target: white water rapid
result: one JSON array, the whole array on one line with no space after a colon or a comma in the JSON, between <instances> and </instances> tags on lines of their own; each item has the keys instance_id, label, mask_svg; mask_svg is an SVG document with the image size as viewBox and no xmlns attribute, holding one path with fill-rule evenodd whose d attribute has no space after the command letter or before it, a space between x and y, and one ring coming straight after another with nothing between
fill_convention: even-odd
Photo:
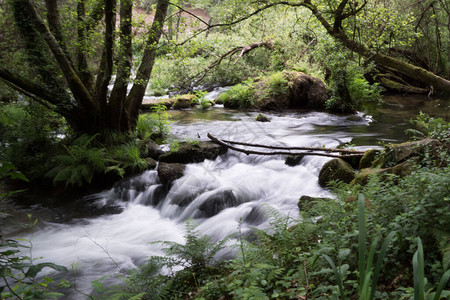
<instances>
[{"instance_id":1,"label":"white water rapid","mask_svg":"<svg viewBox=\"0 0 450 300\"><path fill-rule=\"evenodd\" d=\"M186 219L193 218L198 225L198 230L218 240L236 232L240 222L243 233L247 232L254 226L264 228L268 221L264 213L268 206L294 218L298 216L297 202L300 196L329 196L328 192L319 186L317 180L319 170L327 158L306 156L298 166L293 167L286 165L282 156L257 156L228 151L226 155L200 163L188 165L184 176L176 181L168 192L160 183L155 170L150 170L130 179L118 183L110 190L84 198L96 206L120 206L123 210L116 214L77 219L65 224L45 222L33 233L22 237L33 241L33 257L43 257L42 261L51 261L75 270L77 287L87 293L91 292L91 281L124 269L136 267L151 255L162 255L160 245L148 243L155 241L173 241L182 243ZM209 112L187 111L173 112L172 134L181 139L206 139L207 132L224 139L271 145L325 147L334 147L358 137L372 134L353 129L367 127L371 122L361 116L354 121L347 120L345 116L339 116L318 112L293 112L289 114L268 114L272 122L263 123L253 120L257 113L241 113L228 111L222 108L216 108ZM72 299L84 299L80 294L72 294Z\"/></svg>"}]
</instances>

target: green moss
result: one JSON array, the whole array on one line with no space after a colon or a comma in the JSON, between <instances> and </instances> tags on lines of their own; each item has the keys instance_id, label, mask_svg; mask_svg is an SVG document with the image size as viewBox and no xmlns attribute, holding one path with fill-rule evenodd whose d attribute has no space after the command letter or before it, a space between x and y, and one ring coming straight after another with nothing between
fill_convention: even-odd
<instances>
[{"instance_id":1,"label":"green moss","mask_svg":"<svg viewBox=\"0 0 450 300\"><path fill-rule=\"evenodd\" d=\"M349 164L341 159L333 159L325 164L322 168L319 174L319 185L325 186L332 181L341 181L345 183L350 183L355 177L355 172Z\"/></svg>"},{"instance_id":2,"label":"green moss","mask_svg":"<svg viewBox=\"0 0 450 300\"><path fill-rule=\"evenodd\" d=\"M369 149L371 150L367 150L364 155L361 159L359 163L359 167L360 171L362 169L371 167L377 156L380 152L379 150L373 149Z\"/></svg>"}]
</instances>

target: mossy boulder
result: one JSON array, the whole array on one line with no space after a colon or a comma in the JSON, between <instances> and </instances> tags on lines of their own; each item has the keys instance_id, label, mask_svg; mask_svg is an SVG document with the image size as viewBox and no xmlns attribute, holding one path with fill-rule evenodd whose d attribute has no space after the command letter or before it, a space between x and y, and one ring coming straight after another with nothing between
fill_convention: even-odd
<instances>
[{"instance_id":1,"label":"mossy boulder","mask_svg":"<svg viewBox=\"0 0 450 300\"><path fill-rule=\"evenodd\" d=\"M140 108L143 110L147 111L151 111L154 108L158 106L164 106L168 109L172 107L174 104L175 103L175 99L163 99L159 98L161 99L144 99L141 104Z\"/></svg>"},{"instance_id":2,"label":"mossy boulder","mask_svg":"<svg viewBox=\"0 0 450 300\"><path fill-rule=\"evenodd\" d=\"M171 151L161 155L159 158L159 162L174 163L198 163L204 161L206 158L211 160L216 158L220 155L227 153L227 148L208 141L199 141L201 142L193 143L187 142L181 143L176 151Z\"/></svg>"},{"instance_id":3,"label":"mossy boulder","mask_svg":"<svg viewBox=\"0 0 450 300\"><path fill-rule=\"evenodd\" d=\"M376 157L380 152L380 150L374 149L370 149L368 150L367 150L359 162L359 167L360 171L362 169L371 167L373 162L375 161Z\"/></svg>"},{"instance_id":4,"label":"mossy boulder","mask_svg":"<svg viewBox=\"0 0 450 300\"><path fill-rule=\"evenodd\" d=\"M329 98L328 91L325 84L319 79L301 72L289 71L277 73L264 77L255 84L255 107L264 110L279 110L289 108L312 108L321 109L325 108L325 103Z\"/></svg>"},{"instance_id":5,"label":"mossy boulder","mask_svg":"<svg viewBox=\"0 0 450 300\"><path fill-rule=\"evenodd\" d=\"M440 142L439 140L433 139L424 139L419 141L407 142L399 144L395 144L387 145L380 155L379 155L372 164L372 167L384 167L382 168L390 167L410 159L414 157L418 157L422 156L428 151L428 155L438 160L440 159L440 150L444 147L449 147L444 143Z\"/></svg>"},{"instance_id":6,"label":"mossy boulder","mask_svg":"<svg viewBox=\"0 0 450 300\"><path fill-rule=\"evenodd\" d=\"M354 180L352 180L351 184L354 185L366 185L369 181L371 176L377 176L386 172L386 169L374 168L363 168L365 169L361 169L359 173L355 176Z\"/></svg>"},{"instance_id":7,"label":"mossy boulder","mask_svg":"<svg viewBox=\"0 0 450 300\"><path fill-rule=\"evenodd\" d=\"M355 178L356 174L352 167L348 163L341 159L337 158L329 161L325 164L320 171L319 176L319 184L322 186L326 186L329 182L334 181L341 181L345 183L349 183Z\"/></svg>"},{"instance_id":8,"label":"mossy boulder","mask_svg":"<svg viewBox=\"0 0 450 300\"><path fill-rule=\"evenodd\" d=\"M216 99L216 103L223 103L225 108L245 108L258 109L264 111L269 111L273 110L278 111L289 108L317 108L321 109L325 108L325 103L329 98L328 91L325 84L319 79L301 72L289 71L284 71L268 75L249 83L235 85L229 90L223 93Z\"/></svg>"},{"instance_id":9,"label":"mossy boulder","mask_svg":"<svg viewBox=\"0 0 450 300\"><path fill-rule=\"evenodd\" d=\"M256 121L261 122L270 122L270 120L266 115L262 114L258 114L255 118Z\"/></svg>"},{"instance_id":10,"label":"mossy boulder","mask_svg":"<svg viewBox=\"0 0 450 300\"><path fill-rule=\"evenodd\" d=\"M195 95L191 94L186 94L184 95L180 95L173 99L174 103L172 108L175 109L187 109L195 105L195 102L193 101L196 97Z\"/></svg>"},{"instance_id":11,"label":"mossy boulder","mask_svg":"<svg viewBox=\"0 0 450 300\"><path fill-rule=\"evenodd\" d=\"M414 164L410 161L405 161L392 167L384 168L367 168L363 169L357 174L355 178L351 183L353 185L357 184L358 185L366 185L369 181L371 176L381 176L381 180L385 180L389 177L384 175L391 174L396 175L402 177L409 175L411 173L411 169Z\"/></svg>"},{"instance_id":12,"label":"mossy boulder","mask_svg":"<svg viewBox=\"0 0 450 300\"><path fill-rule=\"evenodd\" d=\"M160 162L157 169L160 182L166 185L170 185L171 183L177 179L181 178L184 174L186 167L185 165L177 163L168 163Z\"/></svg>"}]
</instances>

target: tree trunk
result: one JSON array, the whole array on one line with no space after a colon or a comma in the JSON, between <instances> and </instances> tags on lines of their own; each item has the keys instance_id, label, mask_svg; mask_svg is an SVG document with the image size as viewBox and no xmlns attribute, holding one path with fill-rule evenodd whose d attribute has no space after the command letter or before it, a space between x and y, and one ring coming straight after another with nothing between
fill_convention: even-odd
<instances>
[{"instance_id":1,"label":"tree trunk","mask_svg":"<svg viewBox=\"0 0 450 300\"><path fill-rule=\"evenodd\" d=\"M128 116L129 128L134 128L138 118L139 112L139 108L142 102L145 92L154 64L156 57L156 53L159 41L163 31L163 26L167 13L169 4L169 0L158 0L154 20L150 29L147 35L147 39L143 56L142 61L135 79L135 82L127 98L126 105Z\"/></svg>"},{"instance_id":2,"label":"tree trunk","mask_svg":"<svg viewBox=\"0 0 450 300\"><path fill-rule=\"evenodd\" d=\"M315 5L311 4L311 0L305 0L302 5L310 10L323 26L329 34L349 49L383 66L391 68L400 73L413 79L443 91L450 92L450 81L422 68L413 65L395 58L379 53L373 51L362 44L356 42L347 37L340 26L336 26L342 22L343 18L338 19L341 15L338 10L335 13L336 18L333 26L329 23ZM347 4L347 0L343 0L340 4Z\"/></svg>"}]
</instances>

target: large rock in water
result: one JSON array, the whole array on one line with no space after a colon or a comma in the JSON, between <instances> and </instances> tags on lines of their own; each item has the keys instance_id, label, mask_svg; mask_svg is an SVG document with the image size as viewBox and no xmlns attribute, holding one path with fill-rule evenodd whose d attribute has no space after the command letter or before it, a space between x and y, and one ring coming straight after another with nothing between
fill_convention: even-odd
<instances>
[{"instance_id":1,"label":"large rock in water","mask_svg":"<svg viewBox=\"0 0 450 300\"><path fill-rule=\"evenodd\" d=\"M264 111L269 110L279 110L289 108L310 108L321 109L325 108L325 104L329 97L328 91L326 85L319 79L301 72L287 71L282 73L287 81L287 85L283 92L273 93L270 80L270 76L261 80L255 84L255 91L256 99L254 107ZM280 88L281 92L284 89Z\"/></svg>"},{"instance_id":2,"label":"large rock in water","mask_svg":"<svg viewBox=\"0 0 450 300\"><path fill-rule=\"evenodd\" d=\"M202 212L203 216L208 218L213 216L217 214L221 211L227 208L237 206L241 204L241 201L238 200L231 190L224 190L213 195L207 199L199 206L199 210Z\"/></svg>"},{"instance_id":3,"label":"large rock in water","mask_svg":"<svg viewBox=\"0 0 450 300\"><path fill-rule=\"evenodd\" d=\"M345 183L349 183L355 178L356 174L352 167L348 163L341 159L337 158L329 161L325 164L320 171L319 176L319 185L326 186L329 182L338 180Z\"/></svg>"},{"instance_id":4,"label":"large rock in water","mask_svg":"<svg viewBox=\"0 0 450 300\"><path fill-rule=\"evenodd\" d=\"M174 163L168 163L160 162L157 169L159 178L162 184L169 185L177 179L181 178L184 174L184 173L186 166L182 164Z\"/></svg>"},{"instance_id":5,"label":"large rock in water","mask_svg":"<svg viewBox=\"0 0 450 300\"><path fill-rule=\"evenodd\" d=\"M172 151L164 154L159 157L159 162L176 163L196 163L204 161L206 158L211 160L216 158L220 155L227 153L227 148L208 141L202 141L197 143L181 143L176 151Z\"/></svg>"},{"instance_id":6,"label":"large rock in water","mask_svg":"<svg viewBox=\"0 0 450 300\"><path fill-rule=\"evenodd\" d=\"M325 84L318 78L308 75L302 72L287 72L287 77L290 84L290 91L289 89L290 97L290 107L302 107L313 108L318 109L325 108L325 104L329 97L328 91Z\"/></svg>"}]
</instances>

